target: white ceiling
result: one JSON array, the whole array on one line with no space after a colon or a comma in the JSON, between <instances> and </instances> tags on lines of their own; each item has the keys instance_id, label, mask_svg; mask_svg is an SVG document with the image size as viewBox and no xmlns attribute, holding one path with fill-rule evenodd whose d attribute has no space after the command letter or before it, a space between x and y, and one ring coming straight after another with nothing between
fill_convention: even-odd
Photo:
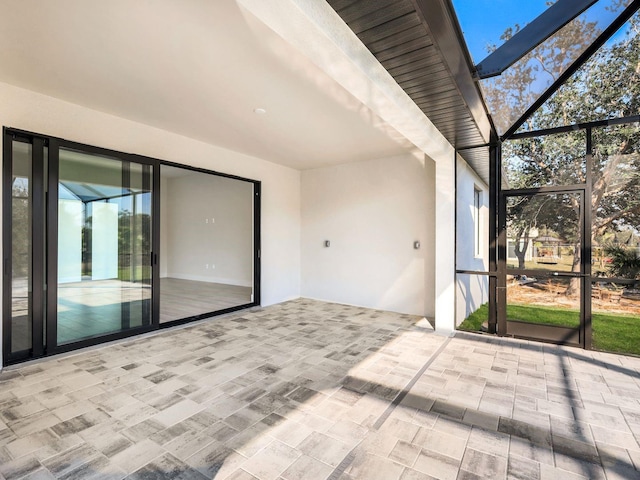
<instances>
[{"instance_id":1,"label":"white ceiling","mask_svg":"<svg viewBox=\"0 0 640 480\"><path fill-rule=\"evenodd\" d=\"M18 86L108 113L299 169L303 169L402 154L413 147L310 61L232 0L0 0L0 81ZM257 115L253 111L257 106L266 109L266 115Z\"/></svg>"}]
</instances>

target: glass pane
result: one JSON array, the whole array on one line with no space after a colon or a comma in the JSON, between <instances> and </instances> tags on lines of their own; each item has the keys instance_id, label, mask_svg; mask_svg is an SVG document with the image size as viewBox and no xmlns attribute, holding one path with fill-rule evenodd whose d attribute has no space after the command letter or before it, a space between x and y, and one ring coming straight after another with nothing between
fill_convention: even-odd
<instances>
[{"instance_id":1,"label":"glass pane","mask_svg":"<svg viewBox=\"0 0 640 480\"><path fill-rule=\"evenodd\" d=\"M561 193L556 194L541 194L525 196L507 196L507 269L533 269L560 272L581 272L580 256L581 242L581 197L579 193Z\"/></svg>"},{"instance_id":2,"label":"glass pane","mask_svg":"<svg viewBox=\"0 0 640 480\"><path fill-rule=\"evenodd\" d=\"M581 317L582 277L570 275L582 272L581 252L582 198L579 192L507 196L507 268L512 270L507 277L506 308L507 324L507 334L564 343L577 344L581 341L579 334ZM527 269L526 273L516 271Z\"/></svg>"},{"instance_id":3,"label":"glass pane","mask_svg":"<svg viewBox=\"0 0 640 480\"><path fill-rule=\"evenodd\" d=\"M580 328L580 312L581 282L580 278L554 277L547 277L543 275L535 277L517 276L508 276L507 283L507 322L516 321L531 324L573 328ZM547 338L554 341L554 338Z\"/></svg>"},{"instance_id":4,"label":"glass pane","mask_svg":"<svg viewBox=\"0 0 640 480\"><path fill-rule=\"evenodd\" d=\"M584 130L565 133L507 141L503 143L502 158L503 171L508 189L528 188L582 184L586 182L586 134Z\"/></svg>"},{"instance_id":5,"label":"glass pane","mask_svg":"<svg viewBox=\"0 0 640 480\"><path fill-rule=\"evenodd\" d=\"M489 277L485 275L463 274L457 274L456 309L456 325L458 329L469 331L487 331L489 311L488 303L489 299Z\"/></svg>"},{"instance_id":6,"label":"glass pane","mask_svg":"<svg viewBox=\"0 0 640 480\"><path fill-rule=\"evenodd\" d=\"M60 149L58 215L58 307L57 342L62 344L125 330L151 323L151 275L149 263L151 252L151 175L149 167L70 150Z\"/></svg>"},{"instance_id":7,"label":"glass pane","mask_svg":"<svg viewBox=\"0 0 640 480\"><path fill-rule=\"evenodd\" d=\"M136 327L149 324L151 316L150 309L149 292L152 277L151 272L151 194L150 189L151 171L149 166L138 164L129 164L130 173L129 194L123 197L121 201L122 209L119 220L119 230L123 232L119 247L120 278L142 287L129 290L129 303L141 307L130 309L130 327Z\"/></svg>"},{"instance_id":8,"label":"glass pane","mask_svg":"<svg viewBox=\"0 0 640 480\"><path fill-rule=\"evenodd\" d=\"M637 327L640 321L640 126L635 124L593 129L593 192L592 269L594 277L598 277L592 284L593 347L597 349L625 353L640 354L640 331Z\"/></svg>"},{"instance_id":9,"label":"glass pane","mask_svg":"<svg viewBox=\"0 0 640 480\"><path fill-rule=\"evenodd\" d=\"M453 0L455 11L463 31L463 35L472 58L475 64L483 60L492 49L503 43L505 31L513 29L515 25L525 25L532 21L548 8L547 0L527 0L526 3L516 0L510 2L487 0L480 2L471 2L467 0Z\"/></svg>"},{"instance_id":10,"label":"glass pane","mask_svg":"<svg viewBox=\"0 0 640 480\"><path fill-rule=\"evenodd\" d=\"M481 80L480 84L489 108L499 133L503 134L556 80L593 42L615 19L631 1L629 0L601 0L518 61L499 76ZM512 28L506 29L502 37L506 41L520 29L515 24ZM565 126L574 122L564 122Z\"/></svg>"},{"instance_id":11,"label":"glass pane","mask_svg":"<svg viewBox=\"0 0 640 480\"><path fill-rule=\"evenodd\" d=\"M12 181L12 281L11 292L12 296L11 303L12 307L11 330L11 351L16 352L30 349L32 345L32 293L33 289L32 278L32 197L33 193L32 172L32 145L25 143L14 141L12 154L13 158L12 165L13 174Z\"/></svg>"},{"instance_id":12,"label":"glass pane","mask_svg":"<svg viewBox=\"0 0 640 480\"><path fill-rule=\"evenodd\" d=\"M637 13L612 37L566 82L523 124L519 131L535 130L575 124L579 123L637 115L640 98L640 85L637 68L640 57L640 38L637 34L640 27L640 13Z\"/></svg>"},{"instance_id":13,"label":"glass pane","mask_svg":"<svg viewBox=\"0 0 640 480\"><path fill-rule=\"evenodd\" d=\"M160 323L192 317L251 303L253 299L253 201L254 195L252 183L174 167L161 166L161 214L160 223L162 251L160 257Z\"/></svg>"}]
</instances>

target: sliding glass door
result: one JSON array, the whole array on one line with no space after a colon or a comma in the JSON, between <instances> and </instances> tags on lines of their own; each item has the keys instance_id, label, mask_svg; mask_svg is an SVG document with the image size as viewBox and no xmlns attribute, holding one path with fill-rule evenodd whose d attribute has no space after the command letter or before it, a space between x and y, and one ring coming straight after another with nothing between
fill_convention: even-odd
<instances>
[{"instance_id":1,"label":"sliding glass door","mask_svg":"<svg viewBox=\"0 0 640 480\"><path fill-rule=\"evenodd\" d=\"M212 312L228 310L253 303L254 294L254 205L257 192L254 183L203 172L163 165L160 169L161 193L160 197L162 253L160 265L160 323L164 324L179 320L209 316Z\"/></svg>"},{"instance_id":2,"label":"sliding glass door","mask_svg":"<svg viewBox=\"0 0 640 480\"><path fill-rule=\"evenodd\" d=\"M57 196L58 213L57 224L57 322L55 336L56 346L150 325L151 321L151 194L151 167L149 166L64 148L59 149Z\"/></svg>"},{"instance_id":3,"label":"sliding glass door","mask_svg":"<svg viewBox=\"0 0 640 480\"><path fill-rule=\"evenodd\" d=\"M260 304L260 182L173 164L146 157L109 150L37 134L5 128L3 147L3 244L2 357L4 365L59 353Z\"/></svg>"}]
</instances>

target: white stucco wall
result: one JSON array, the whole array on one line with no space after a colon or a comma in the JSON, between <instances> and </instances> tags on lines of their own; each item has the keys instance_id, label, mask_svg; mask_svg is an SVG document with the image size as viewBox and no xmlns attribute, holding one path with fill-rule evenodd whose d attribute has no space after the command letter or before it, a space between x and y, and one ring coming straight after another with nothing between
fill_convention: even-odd
<instances>
[{"instance_id":1,"label":"white stucco wall","mask_svg":"<svg viewBox=\"0 0 640 480\"><path fill-rule=\"evenodd\" d=\"M457 163L456 196L457 196L456 207L457 226L456 231L456 266L458 270L488 271L488 248L489 188L485 183L462 158L458 156ZM488 277L479 275L458 274L456 285L456 326L460 324L467 316L488 300ZM477 254L475 246L474 195L474 190L480 190L482 198L480 213L480 253Z\"/></svg>"},{"instance_id":2,"label":"white stucco wall","mask_svg":"<svg viewBox=\"0 0 640 480\"><path fill-rule=\"evenodd\" d=\"M435 166L433 161L422 156L407 155L303 171L302 177L302 295L306 297L411 314L433 316L435 312L435 275L434 256L435 234ZM420 249L414 249L413 242L420 241ZM326 239L331 242L330 247L323 246Z\"/></svg>"},{"instance_id":3,"label":"white stucco wall","mask_svg":"<svg viewBox=\"0 0 640 480\"><path fill-rule=\"evenodd\" d=\"M397 135L408 140L435 163L435 223L437 229L434 235L435 311L436 330L443 334L450 334L455 328L455 164L454 149L448 141L344 22L328 3L311 0L285 0L278 2L265 2L261 0L238 0L240 4L298 50L380 118Z\"/></svg>"},{"instance_id":4,"label":"white stucco wall","mask_svg":"<svg viewBox=\"0 0 640 480\"><path fill-rule=\"evenodd\" d=\"M151 127L6 84L0 82L0 125L59 137L96 146L153 157L174 162L223 172L262 181L262 214L261 218L262 234L262 305L269 305L300 296L300 172L296 170L198 141L176 134Z\"/></svg>"}]
</instances>

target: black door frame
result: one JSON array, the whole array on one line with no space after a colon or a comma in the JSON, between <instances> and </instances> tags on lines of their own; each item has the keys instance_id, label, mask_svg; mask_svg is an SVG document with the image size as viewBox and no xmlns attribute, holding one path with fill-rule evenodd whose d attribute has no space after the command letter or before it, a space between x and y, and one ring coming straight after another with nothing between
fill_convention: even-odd
<instances>
[{"instance_id":1,"label":"black door frame","mask_svg":"<svg viewBox=\"0 0 640 480\"><path fill-rule=\"evenodd\" d=\"M593 221L593 212L591 203L593 179L592 173L593 159L592 131L597 128L619 125L640 123L640 114L623 117L580 123L540 130L522 132L499 138L493 132L490 143L466 147L457 151L481 148L489 149L489 165L489 271L474 271L456 268L456 274L482 275L488 277L489 293L488 333L506 337L506 262L497 260L506 256L506 230L499 221L499 212L503 203L503 194L516 191L503 188L502 144L507 141L535 137L542 137L553 134L584 130L586 134L586 161L585 182L581 184L558 187L557 191L576 189L584 191L585 206L583 217L585 227L583 258L587 262L583 265L584 283L584 333L583 348L592 349L592 309L591 294L593 282L606 279L593 276L591 260L592 252L591 230ZM557 187L544 187L539 189L531 189L534 193Z\"/></svg>"},{"instance_id":2,"label":"black door frame","mask_svg":"<svg viewBox=\"0 0 640 480\"><path fill-rule=\"evenodd\" d=\"M499 269L498 282L501 289L501 294L497 296L498 320L498 332L503 335L549 342L590 348L591 342L590 302L591 296L591 258L590 209L587 205L587 199L591 197L585 185L574 185L572 186L544 187L528 189L519 189L501 190L498 211L499 239L498 259ZM508 197L533 197L539 195L562 194L576 194L580 194L580 212L578 216L580 237L580 272L551 272L535 269L506 269L508 251L506 230L507 202ZM544 278L559 277L578 278L580 282L580 324L578 329L523 322L507 321L506 307L507 303L507 275L524 275Z\"/></svg>"},{"instance_id":3,"label":"black door frame","mask_svg":"<svg viewBox=\"0 0 640 480\"><path fill-rule=\"evenodd\" d=\"M60 149L70 150L97 156L101 156L121 161L123 165L123 179L126 185L129 181L130 163L153 166L149 159L102 148L82 144L62 139L53 138L49 140L49 145L48 208L48 218L47 241L48 245L47 266L47 319L46 326L47 338L45 355L51 355L124 338L158 329L158 316L155 312L151 311L151 323L95 337L87 338L60 345L57 342L58 262L58 212L59 178L59 155ZM151 292L152 298L159 295L159 282L152 283ZM152 191L152 203L159 203L156 193ZM158 269L152 268L152 274Z\"/></svg>"},{"instance_id":4,"label":"black door frame","mask_svg":"<svg viewBox=\"0 0 640 480\"><path fill-rule=\"evenodd\" d=\"M133 336L151 331L260 305L261 301L261 181L166 161L150 157L122 152L13 128L3 127L3 280L3 323L3 364L7 365L23 361L65 352ZM152 240L151 265L152 276L151 323L127 330L57 346L57 277L59 148L68 149L142 165L151 170L152 208L151 236ZM249 303L160 324L160 274L159 270L160 240L160 170L163 165L171 166L251 183L254 191L253 238L253 300ZM12 151L14 139L33 145L33 174L34 194L32 220L32 247L33 269L31 281L33 286L42 285L41 289L33 288L32 301L32 348L19 352L11 352L11 274L12 229L11 220L12 204L11 199ZM44 158L44 147L48 147L48 159ZM46 177L44 168L45 160L48 168Z\"/></svg>"},{"instance_id":5,"label":"black door frame","mask_svg":"<svg viewBox=\"0 0 640 480\"><path fill-rule=\"evenodd\" d=\"M2 326L4 363L9 363L23 360L32 356L42 356L44 348L44 328L43 321L45 293L43 289L32 289L29 305L31 316L31 347L27 350L12 352L12 254L12 244L13 224L12 211L13 141L32 145L31 181L29 186L31 199L31 263L30 280L32 284L44 285L44 254L46 246L44 231L39 235L33 235L35 225L40 225L41 230L45 228L44 167L44 149L47 143L41 138L31 138L15 132L4 132L3 141L3 290ZM34 188L35 184L42 188Z\"/></svg>"}]
</instances>

